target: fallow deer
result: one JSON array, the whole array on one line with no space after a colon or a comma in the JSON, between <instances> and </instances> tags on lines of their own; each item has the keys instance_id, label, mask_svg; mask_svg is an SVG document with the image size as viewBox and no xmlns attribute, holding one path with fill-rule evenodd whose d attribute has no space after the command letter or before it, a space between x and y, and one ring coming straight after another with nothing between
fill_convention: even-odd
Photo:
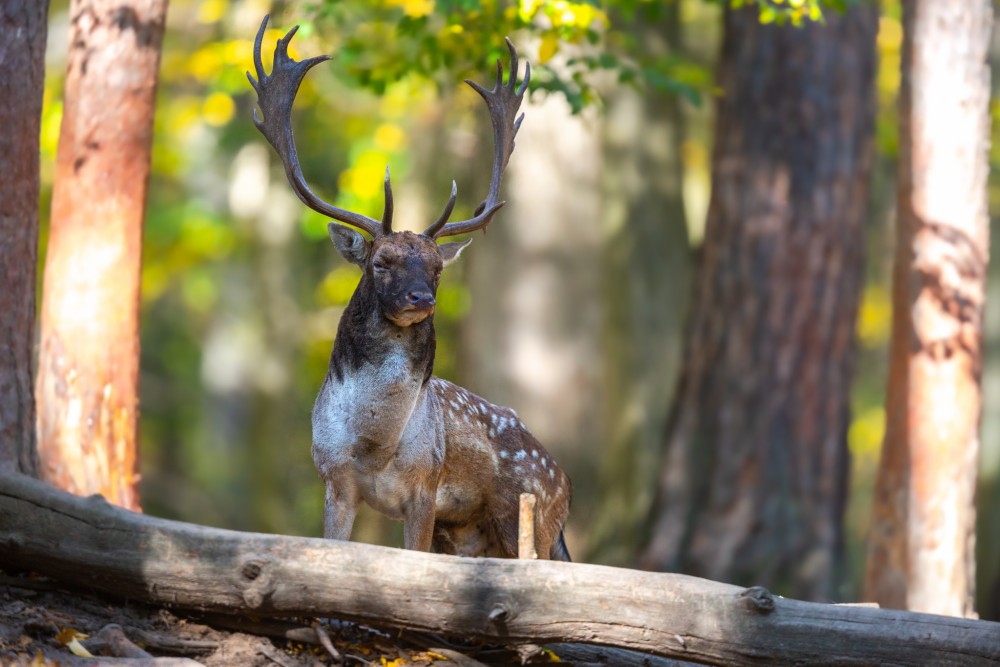
<instances>
[{"instance_id":1,"label":"fallow deer","mask_svg":"<svg viewBox=\"0 0 1000 667\"><path fill-rule=\"evenodd\" d=\"M260 46L268 20L265 16L253 46L256 78L246 73L257 94L262 120L254 109L254 123L278 153L294 191L307 207L367 233L371 238L332 221L327 228L338 253L362 269L362 277L341 318L333 346L329 369L312 411L313 459L325 484L324 537L348 540L360 501L403 523L405 548L470 556L516 557L519 495L524 491L536 494L536 545L539 555L569 561L562 531L569 509L572 484L511 408L498 407L467 390L432 375L435 347L434 315L436 292L442 269L456 259L471 240L438 244L436 240L485 228L505 202L499 200L501 182L523 115L517 114L530 77L530 64L517 87L518 56L509 38L510 72L504 84L502 64L498 60L496 84L491 90L467 81L485 101L491 116L495 152L489 193L469 220L448 222L457 199L455 182L441 216L421 234L392 231L393 200L388 167L384 182L385 203L381 221L333 206L314 194L303 179L291 128L291 106L307 70L330 58L327 54L296 62L286 52L297 26L277 41L271 74L264 73Z\"/></svg>"}]
</instances>

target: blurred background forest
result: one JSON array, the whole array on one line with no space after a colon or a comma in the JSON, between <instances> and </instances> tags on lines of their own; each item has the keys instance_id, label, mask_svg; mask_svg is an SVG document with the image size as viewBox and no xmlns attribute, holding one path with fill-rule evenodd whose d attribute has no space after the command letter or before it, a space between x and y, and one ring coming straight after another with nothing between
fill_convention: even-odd
<instances>
[{"instance_id":1,"label":"blurred background forest","mask_svg":"<svg viewBox=\"0 0 1000 667\"><path fill-rule=\"evenodd\" d=\"M277 160L250 120L255 98L243 72L252 68L252 40L263 14L272 13L264 51L292 25L303 24L291 55L335 54L334 61L315 69L298 94L294 118L302 165L311 183L336 205L379 217L384 165L391 164L396 188L396 227L420 230L436 216L454 177L460 190L457 217L468 217L486 188L492 151L481 103L461 78L488 81L506 30L531 22L542 3L470 3L504 13L496 26L487 11L461 11L441 24L428 51L422 19L435 8L432 0L383 0L379 2L273 3L263 0L172 0L162 55L152 172L143 245L140 431L143 509L152 514L234 529L320 536L324 493L310 456L310 408L325 373L338 318L360 276L358 270L340 259L327 240L326 219L298 203ZM669 3L621 2L611 15L586 2L545 2L545 28L511 34L523 56L539 67L505 185L506 209L446 274L439 293L437 373L499 404L512 406L572 477L576 491L566 539L577 560L637 567L660 466L668 410L676 387L696 256L705 241L722 6L702 0ZM846 515L846 569L835 599L854 599L860 586L876 468L884 432L898 129L896 115L902 30L898 1L883 0L878 26L876 151L866 233L865 283L857 323L858 356L850 404L850 489ZM991 599L1000 585L1000 511L1000 452L1000 309L987 308L977 544L979 611L986 617L1000 612ZM45 257L46 227L58 136L69 17L65 1L51 7L42 131L43 224L40 257ZM353 537L368 542L401 545L400 526L369 512L359 518ZM990 198L994 234L1000 209L1000 142L993 140ZM1000 270L994 261L988 282L991 298L1000 291ZM613 54L632 51L649 57L633 67ZM1000 41L993 39L993 66L1000 57ZM1000 100L990 106L995 122Z\"/></svg>"}]
</instances>

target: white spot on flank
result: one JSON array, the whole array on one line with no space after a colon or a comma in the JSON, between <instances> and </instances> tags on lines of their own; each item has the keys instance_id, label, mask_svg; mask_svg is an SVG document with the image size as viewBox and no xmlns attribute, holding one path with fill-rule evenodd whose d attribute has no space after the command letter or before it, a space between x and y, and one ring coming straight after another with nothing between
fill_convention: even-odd
<instances>
[{"instance_id":1,"label":"white spot on flank","mask_svg":"<svg viewBox=\"0 0 1000 667\"><path fill-rule=\"evenodd\" d=\"M455 401L450 399L449 403L456 411L460 408L459 404Z\"/></svg>"},{"instance_id":2,"label":"white spot on flank","mask_svg":"<svg viewBox=\"0 0 1000 667\"><path fill-rule=\"evenodd\" d=\"M553 468L548 469L550 479L555 477L555 469Z\"/></svg>"},{"instance_id":3,"label":"white spot on flank","mask_svg":"<svg viewBox=\"0 0 1000 667\"><path fill-rule=\"evenodd\" d=\"M531 456L534 458L538 458L538 454L537 450L532 450L531 452Z\"/></svg>"},{"instance_id":4,"label":"white spot on flank","mask_svg":"<svg viewBox=\"0 0 1000 667\"><path fill-rule=\"evenodd\" d=\"M537 464L533 462L531 465L532 470L537 470Z\"/></svg>"},{"instance_id":5,"label":"white spot on flank","mask_svg":"<svg viewBox=\"0 0 1000 667\"><path fill-rule=\"evenodd\" d=\"M520 461L526 458L526 454L525 450L522 449L517 452L514 457L515 462L516 461Z\"/></svg>"},{"instance_id":6,"label":"white spot on flank","mask_svg":"<svg viewBox=\"0 0 1000 667\"><path fill-rule=\"evenodd\" d=\"M520 474L523 472L523 468L520 466L514 466L514 472L518 474Z\"/></svg>"},{"instance_id":7,"label":"white spot on flank","mask_svg":"<svg viewBox=\"0 0 1000 667\"><path fill-rule=\"evenodd\" d=\"M504 459L506 459L509 457L509 453L505 450L501 450L499 453L499 456Z\"/></svg>"},{"instance_id":8,"label":"white spot on flank","mask_svg":"<svg viewBox=\"0 0 1000 667\"><path fill-rule=\"evenodd\" d=\"M547 468L547 460L548 459L544 458L541 460L541 464L543 468Z\"/></svg>"}]
</instances>

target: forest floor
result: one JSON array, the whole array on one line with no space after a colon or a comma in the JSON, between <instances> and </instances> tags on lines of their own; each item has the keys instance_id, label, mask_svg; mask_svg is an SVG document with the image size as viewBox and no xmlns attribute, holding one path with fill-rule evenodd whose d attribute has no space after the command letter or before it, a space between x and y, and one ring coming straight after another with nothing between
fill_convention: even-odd
<instances>
[{"instance_id":1,"label":"forest floor","mask_svg":"<svg viewBox=\"0 0 1000 667\"><path fill-rule=\"evenodd\" d=\"M404 631L386 632L344 621L307 619L260 619L248 617L193 614L72 590L53 580L31 576L0 573L0 667L68 667L106 665L165 667L197 667L317 667L331 665L364 665L395 667L437 665L467 667L522 664L521 656L513 648L455 643L433 634ZM558 661L552 652L538 648L524 653L530 665ZM81 647L94 656L114 656L100 660L81 657Z\"/></svg>"}]
</instances>

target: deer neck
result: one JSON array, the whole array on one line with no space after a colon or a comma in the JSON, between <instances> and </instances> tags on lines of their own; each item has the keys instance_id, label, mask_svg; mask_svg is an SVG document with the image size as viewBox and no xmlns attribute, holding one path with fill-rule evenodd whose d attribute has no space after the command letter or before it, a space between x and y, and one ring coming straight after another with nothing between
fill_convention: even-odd
<instances>
[{"instance_id":1,"label":"deer neck","mask_svg":"<svg viewBox=\"0 0 1000 667\"><path fill-rule=\"evenodd\" d=\"M380 306L373 287L373 281L366 271L341 317L331 357L329 375L336 381L343 382L346 376L371 375L372 382L389 382L397 385L401 380L410 384L419 379L417 390L425 385L432 375L436 340L432 316L416 324L402 328L388 319ZM383 372L390 366L399 370L396 374Z\"/></svg>"}]
</instances>

